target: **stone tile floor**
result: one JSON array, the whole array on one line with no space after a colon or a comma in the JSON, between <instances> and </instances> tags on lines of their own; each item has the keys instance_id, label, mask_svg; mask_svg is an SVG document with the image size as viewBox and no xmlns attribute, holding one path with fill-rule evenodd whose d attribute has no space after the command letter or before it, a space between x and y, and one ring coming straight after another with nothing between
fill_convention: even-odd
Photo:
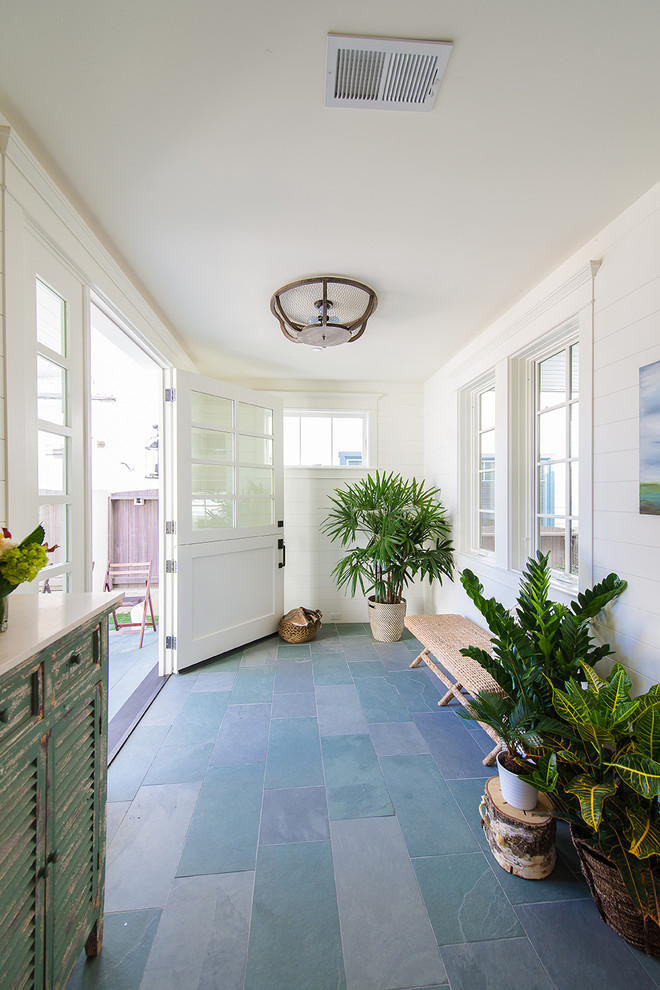
<instances>
[{"instance_id":1,"label":"stone tile floor","mask_svg":"<svg viewBox=\"0 0 660 990\"><path fill-rule=\"evenodd\" d=\"M492 743L480 728L460 719L454 707L438 709L441 686L428 671L408 669L420 646L408 633L399 644L374 643L367 624L325 625L311 644L287 645L275 636L181 676L170 678L110 768L105 936L103 952L94 960L79 959L67 990L401 990L651 990L660 986L660 964L631 949L602 923L584 884L567 832L559 827L557 868L545 881L527 881L508 875L494 862L482 833L478 808L485 778L493 773L480 762Z\"/></svg>"}]
</instances>

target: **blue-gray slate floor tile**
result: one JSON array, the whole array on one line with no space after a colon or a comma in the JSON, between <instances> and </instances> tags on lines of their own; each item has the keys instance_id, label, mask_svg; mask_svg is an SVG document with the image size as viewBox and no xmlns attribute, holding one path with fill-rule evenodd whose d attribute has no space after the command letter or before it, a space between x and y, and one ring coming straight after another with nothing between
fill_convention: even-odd
<instances>
[{"instance_id":1,"label":"blue-gray slate floor tile","mask_svg":"<svg viewBox=\"0 0 660 990\"><path fill-rule=\"evenodd\" d=\"M422 646L406 631L400 643L375 643L368 623L325 624L310 644L286 644L274 635L169 680L110 767L105 939L98 959L79 959L66 990L314 990L655 990L660 989L660 961L633 950L602 922L585 885L566 825L557 823L557 867L547 880L529 881L508 874L494 861L481 826L479 806L486 779L495 772L481 762L493 743L480 727L458 718L458 702L439 709L444 687L427 668L408 668ZM130 657L120 655L112 675L119 696L132 670Z\"/></svg>"}]
</instances>

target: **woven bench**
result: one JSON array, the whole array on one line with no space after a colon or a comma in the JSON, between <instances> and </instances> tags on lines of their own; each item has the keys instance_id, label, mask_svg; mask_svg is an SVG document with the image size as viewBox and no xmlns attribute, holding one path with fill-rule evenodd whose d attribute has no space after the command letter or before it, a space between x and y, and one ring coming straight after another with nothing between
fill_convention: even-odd
<instances>
[{"instance_id":1,"label":"woven bench","mask_svg":"<svg viewBox=\"0 0 660 990\"><path fill-rule=\"evenodd\" d=\"M470 695L485 690L493 691L502 695L505 693L486 670L476 661L461 654L460 649L472 645L490 651L491 643L490 634L465 617L456 614L414 615L405 617L405 625L425 648L410 665L411 669L418 667L423 660L449 690L437 704L444 707L453 697L465 706L469 706L469 699L463 691ZM479 723L497 745L482 761L485 766L492 766L498 753L503 749L502 741L494 730L484 724ZM432 653L442 668L431 658Z\"/></svg>"}]
</instances>

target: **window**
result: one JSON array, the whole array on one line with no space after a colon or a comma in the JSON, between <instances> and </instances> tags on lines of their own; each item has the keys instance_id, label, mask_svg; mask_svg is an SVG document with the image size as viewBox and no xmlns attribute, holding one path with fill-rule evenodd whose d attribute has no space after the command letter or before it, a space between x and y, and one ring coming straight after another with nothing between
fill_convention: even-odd
<instances>
[{"instance_id":1,"label":"window","mask_svg":"<svg viewBox=\"0 0 660 990\"><path fill-rule=\"evenodd\" d=\"M495 386L475 394L475 413L477 433L476 501L477 513L475 540L475 546L479 549L491 553L495 552Z\"/></svg>"},{"instance_id":2,"label":"window","mask_svg":"<svg viewBox=\"0 0 660 990\"><path fill-rule=\"evenodd\" d=\"M288 466L366 466L368 462L367 453L367 413L350 411L284 411L284 463Z\"/></svg>"},{"instance_id":3,"label":"window","mask_svg":"<svg viewBox=\"0 0 660 990\"><path fill-rule=\"evenodd\" d=\"M535 545L541 552L550 554L549 563L554 570L577 576L579 560L578 542L579 394L579 343L570 343L545 359L536 362L535 389L536 420L535 437Z\"/></svg>"},{"instance_id":4,"label":"window","mask_svg":"<svg viewBox=\"0 0 660 990\"><path fill-rule=\"evenodd\" d=\"M37 388L37 414L38 418L37 459L39 506L39 517L45 528L47 542L59 546L49 559L50 568L70 560L69 529L71 497L70 465L71 459L70 398L69 377L67 307L64 299L38 278L36 284ZM69 576L65 573L47 578L44 571L44 578L48 580L50 590L69 590Z\"/></svg>"}]
</instances>

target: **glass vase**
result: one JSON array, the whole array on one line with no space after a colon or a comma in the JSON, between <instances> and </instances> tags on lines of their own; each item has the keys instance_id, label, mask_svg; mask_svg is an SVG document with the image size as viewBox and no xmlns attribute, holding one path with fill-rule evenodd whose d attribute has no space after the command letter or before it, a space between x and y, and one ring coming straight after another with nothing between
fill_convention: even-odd
<instances>
[{"instance_id":1,"label":"glass vase","mask_svg":"<svg viewBox=\"0 0 660 990\"><path fill-rule=\"evenodd\" d=\"M4 596L0 596L0 633L6 631L8 624L8 595Z\"/></svg>"}]
</instances>

